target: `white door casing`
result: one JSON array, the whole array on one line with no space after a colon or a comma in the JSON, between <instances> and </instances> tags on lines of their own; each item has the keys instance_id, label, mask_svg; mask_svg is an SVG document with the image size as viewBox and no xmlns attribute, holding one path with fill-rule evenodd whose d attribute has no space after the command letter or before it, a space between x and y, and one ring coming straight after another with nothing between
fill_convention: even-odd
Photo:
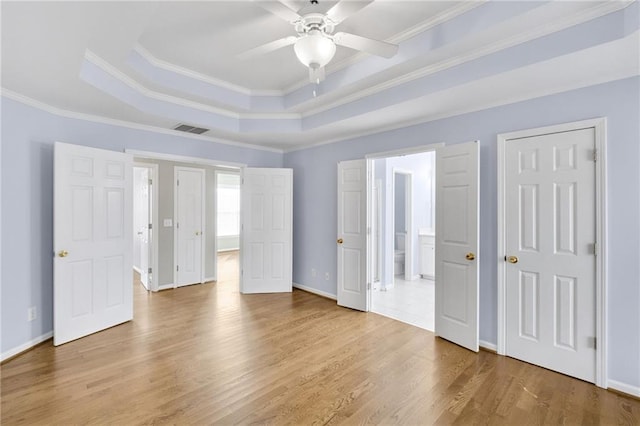
<instances>
[{"instance_id":1,"label":"white door casing","mask_svg":"<svg viewBox=\"0 0 640 426\"><path fill-rule=\"evenodd\" d=\"M478 301L479 280L478 275L478 224L479 152L478 141L447 146L436 150L436 226L435 237L436 241L435 256L435 334L469 349L477 352L479 348Z\"/></svg>"},{"instance_id":2,"label":"white door casing","mask_svg":"<svg viewBox=\"0 0 640 426\"><path fill-rule=\"evenodd\" d=\"M127 154L56 142L54 157L54 345L59 345L133 319L132 270L133 266L132 211L132 157Z\"/></svg>"},{"instance_id":3,"label":"white door casing","mask_svg":"<svg viewBox=\"0 0 640 426\"><path fill-rule=\"evenodd\" d=\"M175 166L174 170L175 210L175 224L174 233L175 237L174 254L176 268L174 272L176 287L204 282L204 237L205 227L204 223L205 211L205 169Z\"/></svg>"},{"instance_id":4,"label":"white door casing","mask_svg":"<svg viewBox=\"0 0 640 426\"><path fill-rule=\"evenodd\" d=\"M504 311L502 318L504 322L504 354L591 382L596 382L596 337L597 333L596 274L597 227L596 222L596 128L591 126L567 131L543 132L526 137L507 139L503 141L504 163L503 199L504 217L503 229L504 247L503 282Z\"/></svg>"},{"instance_id":5,"label":"white door casing","mask_svg":"<svg viewBox=\"0 0 640 426\"><path fill-rule=\"evenodd\" d=\"M262 168L243 168L242 173L241 196L241 284L240 289L242 293L271 293L292 291L292 196L293 174L292 169Z\"/></svg>"},{"instance_id":6,"label":"white door casing","mask_svg":"<svg viewBox=\"0 0 640 426\"><path fill-rule=\"evenodd\" d=\"M337 215L337 299L338 305L363 311L369 311L367 288L367 237L366 233L367 225L367 173L366 160L361 159L357 160L345 161L338 162Z\"/></svg>"}]
</instances>

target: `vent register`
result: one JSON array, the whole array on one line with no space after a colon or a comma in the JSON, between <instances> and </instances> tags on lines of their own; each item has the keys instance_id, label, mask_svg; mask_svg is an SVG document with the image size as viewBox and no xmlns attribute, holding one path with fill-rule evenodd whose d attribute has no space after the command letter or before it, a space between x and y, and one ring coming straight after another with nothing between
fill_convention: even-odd
<instances>
[{"instance_id":1,"label":"vent register","mask_svg":"<svg viewBox=\"0 0 640 426\"><path fill-rule=\"evenodd\" d=\"M175 127L174 126L174 130L190 133L197 134L202 134L210 130L211 129L202 128L188 125L184 124L180 124Z\"/></svg>"}]
</instances>

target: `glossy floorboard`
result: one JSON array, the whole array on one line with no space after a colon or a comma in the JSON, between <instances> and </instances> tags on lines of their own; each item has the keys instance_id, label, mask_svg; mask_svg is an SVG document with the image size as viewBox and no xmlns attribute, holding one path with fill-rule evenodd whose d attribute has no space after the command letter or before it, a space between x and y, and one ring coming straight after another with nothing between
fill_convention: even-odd
<instances>
[{"instance_id":1,"label":"glossy floorboard","mask_svg":"<svg viewBox=\"0 0 640 426\"><path fill-rule=\"evenodd\" d=\"M338 307L334 301L296 290L291 294L239 295L236 280L221 277L221 281L152 294L135 285L135 320L56 348L48 342L2 365L2 424L117 424L363 424L518 424L640 424L640 401L620 396L589 384L518 361L485 352L473 353L435 337L432 333L373 313L366 314ZM221 259L225 276L236 277L237 265L233 254Z\"/></svg>"}]
</instances>

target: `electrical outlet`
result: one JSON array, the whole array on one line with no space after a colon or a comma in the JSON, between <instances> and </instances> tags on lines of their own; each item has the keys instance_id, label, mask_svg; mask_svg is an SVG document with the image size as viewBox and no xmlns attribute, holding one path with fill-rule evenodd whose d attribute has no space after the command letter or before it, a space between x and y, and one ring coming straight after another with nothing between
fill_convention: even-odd
<instances>
[{"instance_id":1,"label":"electrical outlet","mask_svg":"<svg viewBox=\"0 0 640 426\"><path fill-rule=\"evenodd\" d=\"M311 274L312 278L318 277L317 276L317 270L314 268L311 269Z\"/></svg>"},{"instance_id":2,"label":"electrical outlet","mask_svg":"<svg viewBox=\"0 0 640 426\"><path fill-rule=\"evenodd\" d=\"M31 306L33 307L28 308L28 313L27 318L28 316L28 321L34 321L37 317L37 310L35 306Z\"/></svg>"},{"instance_id":3,"label":"electrical outlet","mask_svg":"<svg viewBox=\"0 0 640 426\"><path fill-rule=\"evenodd\" d=\"M325 280L328 281L329 281L330 277L330 276L329 272L326 272L325 275Z\"/></svg>"}]
</instances>

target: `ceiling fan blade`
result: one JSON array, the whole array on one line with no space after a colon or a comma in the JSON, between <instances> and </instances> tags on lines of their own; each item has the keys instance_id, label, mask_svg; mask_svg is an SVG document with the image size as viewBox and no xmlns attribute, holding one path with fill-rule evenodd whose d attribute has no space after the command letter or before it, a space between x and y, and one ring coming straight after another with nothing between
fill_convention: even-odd
<instances>
[{"instance_id":1,"label":"ceiling fan blade","mask_svg":"<svg viewBox=\"0 0 640 426\"><path fill-rule=\"evenodd\" d=\"M294 22L300 20L301 16L295 11L291 9L286 5L279 1L255 1L259 6L277 16L289 22Z\"/></svg>"},{"instance_id":2,"label":"ceiling fan blade","mask_svg":"<svg viewBox=\"0 0 640 426\"><path fill-rule=\"evenodd\" d=\"M251 49L241 53L236 57L240 59L244 60L256 57L279 49L293 44L297 41L297 37L293 36L289 36L284 38L273 41Z\"/></svg>"},{"instance_id":3,"label":"ceiling fan blade","mask_svg":"<svg viewBox=\"0 0 640 426\"><path fill-rule=\"evenodd\" d=\"M393 44L368 38L348 33L340 32L334 34L333 39L336 44L358 50L375 55L387 58L393 57L398 52L398 45Z\"/></svg>"},{"instance_id":4,"label":"ceiling fan blade","mask_svg":"<svg viewBox=\"0 0 640 426\"><path fill-rule=\"evenodd\" d=\"M351 1L344 0L339 2L327 11L327 16L336 24L341 22L353 14L365 7L369 4L373 2L373 0Z\"/></svg>"},{"instance_id":5,"label":"ceiling fan blade","mask_svg":"<svg viewBox=\"0 0 640 426\"><path fill-rule=\"evenodd\" d=\"M324 81L325 77L325 69L324 67L320 67L316 68L309 67L309 82L318 84L323 81Z\"/></svg>"}]
</instances>

